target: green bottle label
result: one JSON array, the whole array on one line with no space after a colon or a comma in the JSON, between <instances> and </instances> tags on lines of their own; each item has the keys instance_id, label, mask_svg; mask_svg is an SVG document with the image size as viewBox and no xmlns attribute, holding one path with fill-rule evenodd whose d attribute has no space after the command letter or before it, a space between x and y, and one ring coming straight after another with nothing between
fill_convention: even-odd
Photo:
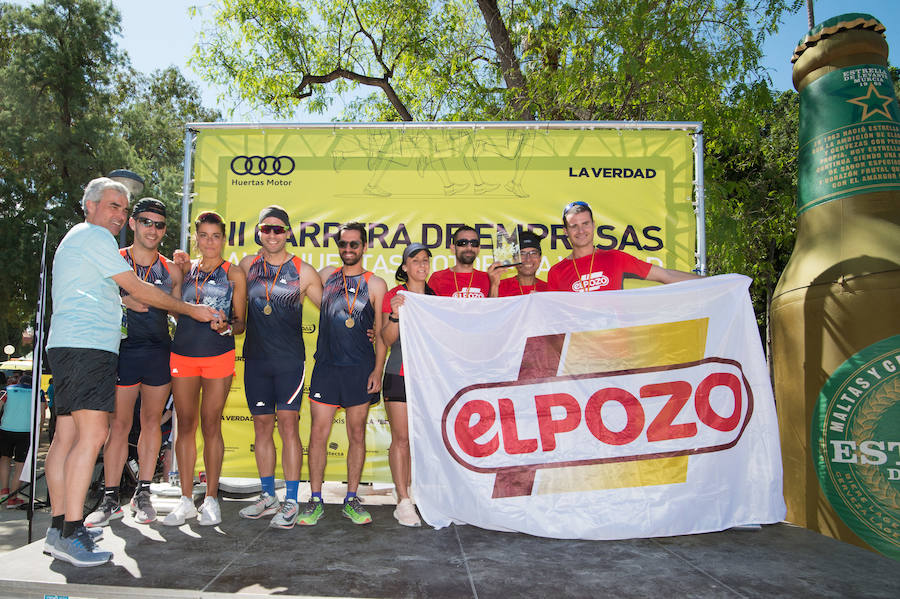
<instances>
[{"instance_id":1,"label":"green bottle label","mask_svg":"<svg viewBox=\"0 0 900 599\"><path fill-rule=\"evenodd\" d=\"M829 502L839 516L860 538L885 556L900 560L900 334L882 340L863 349L848 359L832 373L819 395L811 425L811 445L814 463L820 484Z\"/></svg>"},{"instance_id":2,"label":"green bottle label","mask_svg":"<svg viewBox=\"0 0 900 599\"><path fill-rule=\"evenodd\" d=\"M884 66L871 64L843 68L824 75L806 87L800 94L801 103L799 133L798 213L823 203L857 194L900 189L900 112L889 72Z\"/></svg>"}]
</instances>

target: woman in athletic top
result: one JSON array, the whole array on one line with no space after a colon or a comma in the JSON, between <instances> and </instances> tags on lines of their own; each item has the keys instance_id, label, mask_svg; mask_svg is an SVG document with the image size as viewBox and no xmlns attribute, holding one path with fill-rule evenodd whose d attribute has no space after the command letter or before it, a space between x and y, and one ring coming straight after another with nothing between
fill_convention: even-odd
<instances>
[{"instance_id":1,"label":"woman in athletic top","mask_svg":"<svg viewBox=\"0 0 900 599\"><path fill-rule=\"evenodd\" d=\"M390 348L390 354L386 363L382 391L391 429L392 441L389 450L389 463L398 498L398 504L393 515L402 526L420 526L421 522L409 495L409 488L411 477L411 465L406 400L399 325L399 308L404 302L404 297L397 292L405 291L435 295L434 291L426 284L430 273L430 259L432 255L429 249L421 243L412 243L404 251L401 264L396 271L395 278L400 284L387 292L383 301L382 312L389 314L382 329L382 339Z\"/></svg>"},{"instance_id":2,"label":"woman in athletic top","mask_svg":"<svg viewBox=\"0 0 900 599\"><path fill-rule=\"evenodd\" d=\"M224 448L221 426L221 417L234 372L235 356L234 335L244 332L246 305L246 279L244 271L222 258L225 241L225 225L221 216L214 212L203 212L195 220L195 242L201 258L192 261L181 288L182 298L187 302L210 305L220 311L220 318L207 324L188 318L179 318L172 347L171 367L177 431L175 450L181 481L182 495L179 505L162 520L165 525L177 526L184 523L185 519L197 516L199 525L215 525L222 521L217 498ZM195 437L198 424L202 422L203 458L207 481L206 496L198 514L192 499L193 475L197 457Z\"/></svg>"}]
</instances>

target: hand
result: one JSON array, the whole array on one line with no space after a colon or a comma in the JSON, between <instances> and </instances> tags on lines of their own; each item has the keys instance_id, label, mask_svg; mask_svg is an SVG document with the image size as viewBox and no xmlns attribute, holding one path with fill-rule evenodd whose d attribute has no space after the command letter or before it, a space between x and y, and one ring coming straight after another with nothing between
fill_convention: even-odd
<instances>
[{"instance_id":1,"label":"hand","mask_svg":"<svg viewBox=\"0 0 900 599\"><path fill-rule=\"evenodd\" d=\"M498 262L494 262L488 267L486 271L488 275L492 285L499 284L500 279L501 275L501 271L509 267L508 265L503 265Z\"/></svg>"},{"instance_id":2,"label":"hand","mask_svg":"<svg viewBox=\"0 0 900 599\"><path fill-rule=\"evenodd\" d=\"M181 266L187 263L190 263L190 258L189 254L184 251L180 249L176 249L173 254L172 262L179 266Z\"/></svg>"},{"instance_id":3,"label":"hand","mask_svg":"<svg viewBox=\"0 0 900 599\"><path fill-rule=\"evenodd\" d=\"M230 324L224 312L220 310L214 311L216 315L214 319L210 321L210 328L216 332L220 333L227 330L230 326Z\"/></svg>"},{"instance_id":4,"label":"hand","mask_svg":"<svg viewBox=\"0 0 900 599\"><path fill-rule=\"evenodd\" d=\"M375 393L380 391L382 386L382 381L380 373L377 370L373 370L371 374L369 375L367 383L367 393Z\"/></svg>"},{"instance_id":5,"label":"hand","mask_svg":"<svg viewBox=\"0 0 900 599\"><path fill-rule=\"evenodd\" d=\"M135 312L148 312L149 306L140 302L135 299L131 295L127 295L122 298L122 302L126 308Z\"/></svg>"},{"instance_id":6,"label":"hand","mask_svg":"<svg viewBox=\"0 0 900 599\"><path fill-rule=\"evenodd\" d=\"M190 309L188 315L199 322L210 322L216 319L220 312L207 305L190 304Z\"/></svg>"},{"instance_id":7,"label":"hand","mask_svg":"<svg viewBox=\"0 0 900 599\"><path fill-rule=\"evenodd\" d=\"M392 313L398 314L398 310L400 306L404 304L406 298L398 293L391 298L390 303Z\"/></svg>"},{"instance_id":8,"label":"hand","mask_svg":"<svg viewBox=\"0 0 900 599\"><path fill-rule=\"evenodd\" d=\"M375 333L374 329L369 328L371 329L367 329L366 333L368 337L370 343L374 343L375 339Z\"/></svg>"}]
</instances>

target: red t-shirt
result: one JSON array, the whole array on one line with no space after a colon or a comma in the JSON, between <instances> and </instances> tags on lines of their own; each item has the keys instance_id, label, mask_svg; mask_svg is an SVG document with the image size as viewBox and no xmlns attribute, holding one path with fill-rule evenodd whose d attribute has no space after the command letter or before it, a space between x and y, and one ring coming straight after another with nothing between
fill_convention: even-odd
<instances>
[{"instance_id":1,"label":"red t-shirt","mask_svg":"<svg viewBox=\"0 0 900 599\"><path fill-rule=\"evenodd\" d=\"M498 297L507 297L523 295L527 295L531 293L547 291L548 287L547 282L535 278L535 284L526 286L520 285L516 276L501 280L499 284Z\"/></svg>"},{"instance_id":2,"label":"red t-shirt","mask_svg":"<svg viewBox=\"0 0 900 599\"><path fill-rule=\"evenodd\" d=\"M456 273L448 268L433 273L428 281L428 285L433 289L438 296L470 298L484 298L489 297L490 289L490 280L486 272L475 270L470 273Z\"/></svg>"},{"instance_id":3,"label":"red t-shirt","mask_svg":"<svg viewBox=\"0 0 900 599\"><path fill-rule=\"evenodd\" d=\"M548 273L548 288L552 291L570 291L574 292L616 290L622 289L623 274L627 273L645 279L651 269L651 264L638 259L626 253L612 249L610 250L595 250L593 254L582 257L574 261L568 257L551 267Z\"/></svg>"}]
</instances>

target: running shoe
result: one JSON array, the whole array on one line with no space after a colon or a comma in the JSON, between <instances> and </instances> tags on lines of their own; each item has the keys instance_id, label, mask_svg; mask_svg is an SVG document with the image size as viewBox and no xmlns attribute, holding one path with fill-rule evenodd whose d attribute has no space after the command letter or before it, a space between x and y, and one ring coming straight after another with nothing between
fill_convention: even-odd
<instances>
[{"instance_id":1,"label":"running shoe","mask_svg":"<svg viewBox=\"0 0 900 599\"><path fill-rule=\"evenodd\" d=\"M179 499L179 503L173 511L166 515L163 520L163 524L169 526L179 526L185 523L185 519L197 517L197 511L191 498L183 496Z\"/></svg>"},{"instance_id":2,"label":"running shoe","mask_svg":"<svg viewBox=\"0 0 900 599\"><path fill-rule=\"evenodd\" d=\"M99 507L85 518L84 525L89 528L94 527L102 527L108 525L111 520L118 519L123 517L123 511L118 502L110 496L106 495Z\"/></svg>"},{"instance_id":3,"label":"running shoe","mask_svg":"<svg viewBox=\"0 0 900 599\"><path fill-rule=\"evenodd\" d=\"M370 523L372 520L370 513L363 507L359 498L358 497L354 497L344 503L342 511L342 515L350 519L355 524L361 525Z\"/></svg>"},{"instance_id":4,"label":"running shoe","mask_svg":"<svg viewBox=\"0 0 900 599\"><path fill-rule=\"evenodd\" d=\"M315 525L324 515L324 507L321 499L311 499L309 502L305 503L296 520L297 524L308 526Z\"/></svg>"},{"instance_id":5,"label":"running shoe","mask_svg":"<svg viewBox=\"0 0 900 599\"><path fill-rule=\"evenodd\" d=\"M281 506L281 508L270 522L270 527L274 528L289 529L293 528L298 515L299 508L297 502L293 501L285 501Z\"/></svg>"},{"instance_id":6,"label":"running shoe","mask_svg":"<svg viewBox=\"0 0 900 599\"><path fill-rule=\"evenodd\" d=\"M199 509L198 524L202 526L212 526L222 522L220 507L216 498L207 496Z\"/></svg>"},{"instance_id":7,"label":"running shoe","mask_svg":"<svg viewBox=\"0 0 900 599\"><path fill-rule=\"evenodd\" d=\"M264 516L274 514L279 511L279 503L276 497L263 493L254 503L244 508L239 511L239 516L243 518L252 519L258 519Z\"/></svg>"},{"instance_id":8,"label":"running shoe","mask_svg":"<svg viewBox=\"0 0 900 599\"><path fill-rule=\"evenodd\" d=\"M59 539L61 530L50 527L47 531L42 551L44 555L54 555L54 548ZM88 529L86 528L89 534L96 543L103 535L103 528L94 528Z\"/></svg>"},{"instance_id":9,"label":"running shoe","mask_svg":"<svg viewBox=\"0 0 900 599\"><path fill-rule=\"evenodd\" d=\"M398 523L404 526L415 527L421 526L421 521L410 498L405 498L400 500L393 514Z\"/></svg>"},{"instance_id":10,"label":"running shoe","mask_svg":"<svg viewBox=\"0 0 900 599\"><path fill-rule=\"evenodd\" d=\"M86 567L102 565L112 557L112 553L108 551L103 551L98 548L86 527L80 526L71 537L59 537L54 546L52 554L54 558L66 561L78 567Z\"/></svg>"},{"instance_id":11,"label":"running shoe","mask_svg":"<svg viewBox=\"0 0 900 599\"><path fill-rule=\"evenodd\" d=\"M137 491L130 502L130 506L134 513L134 518L136 522L143 524L148 524L156 520L157 514L155 509L152 504L149 490Z\"/></svg>"},{"instance_id":12,"label":"running shoe","mask_svg":"<svg viewBox=\"0 0 900 599\"><path fill-rule=\"evenodd\" d=\"M7 509L14 509L19 507L25 504L25 500L21 498L16 496L17 497L11 497L6 501L6 505Z\"/></svg>"}]
</instances>

